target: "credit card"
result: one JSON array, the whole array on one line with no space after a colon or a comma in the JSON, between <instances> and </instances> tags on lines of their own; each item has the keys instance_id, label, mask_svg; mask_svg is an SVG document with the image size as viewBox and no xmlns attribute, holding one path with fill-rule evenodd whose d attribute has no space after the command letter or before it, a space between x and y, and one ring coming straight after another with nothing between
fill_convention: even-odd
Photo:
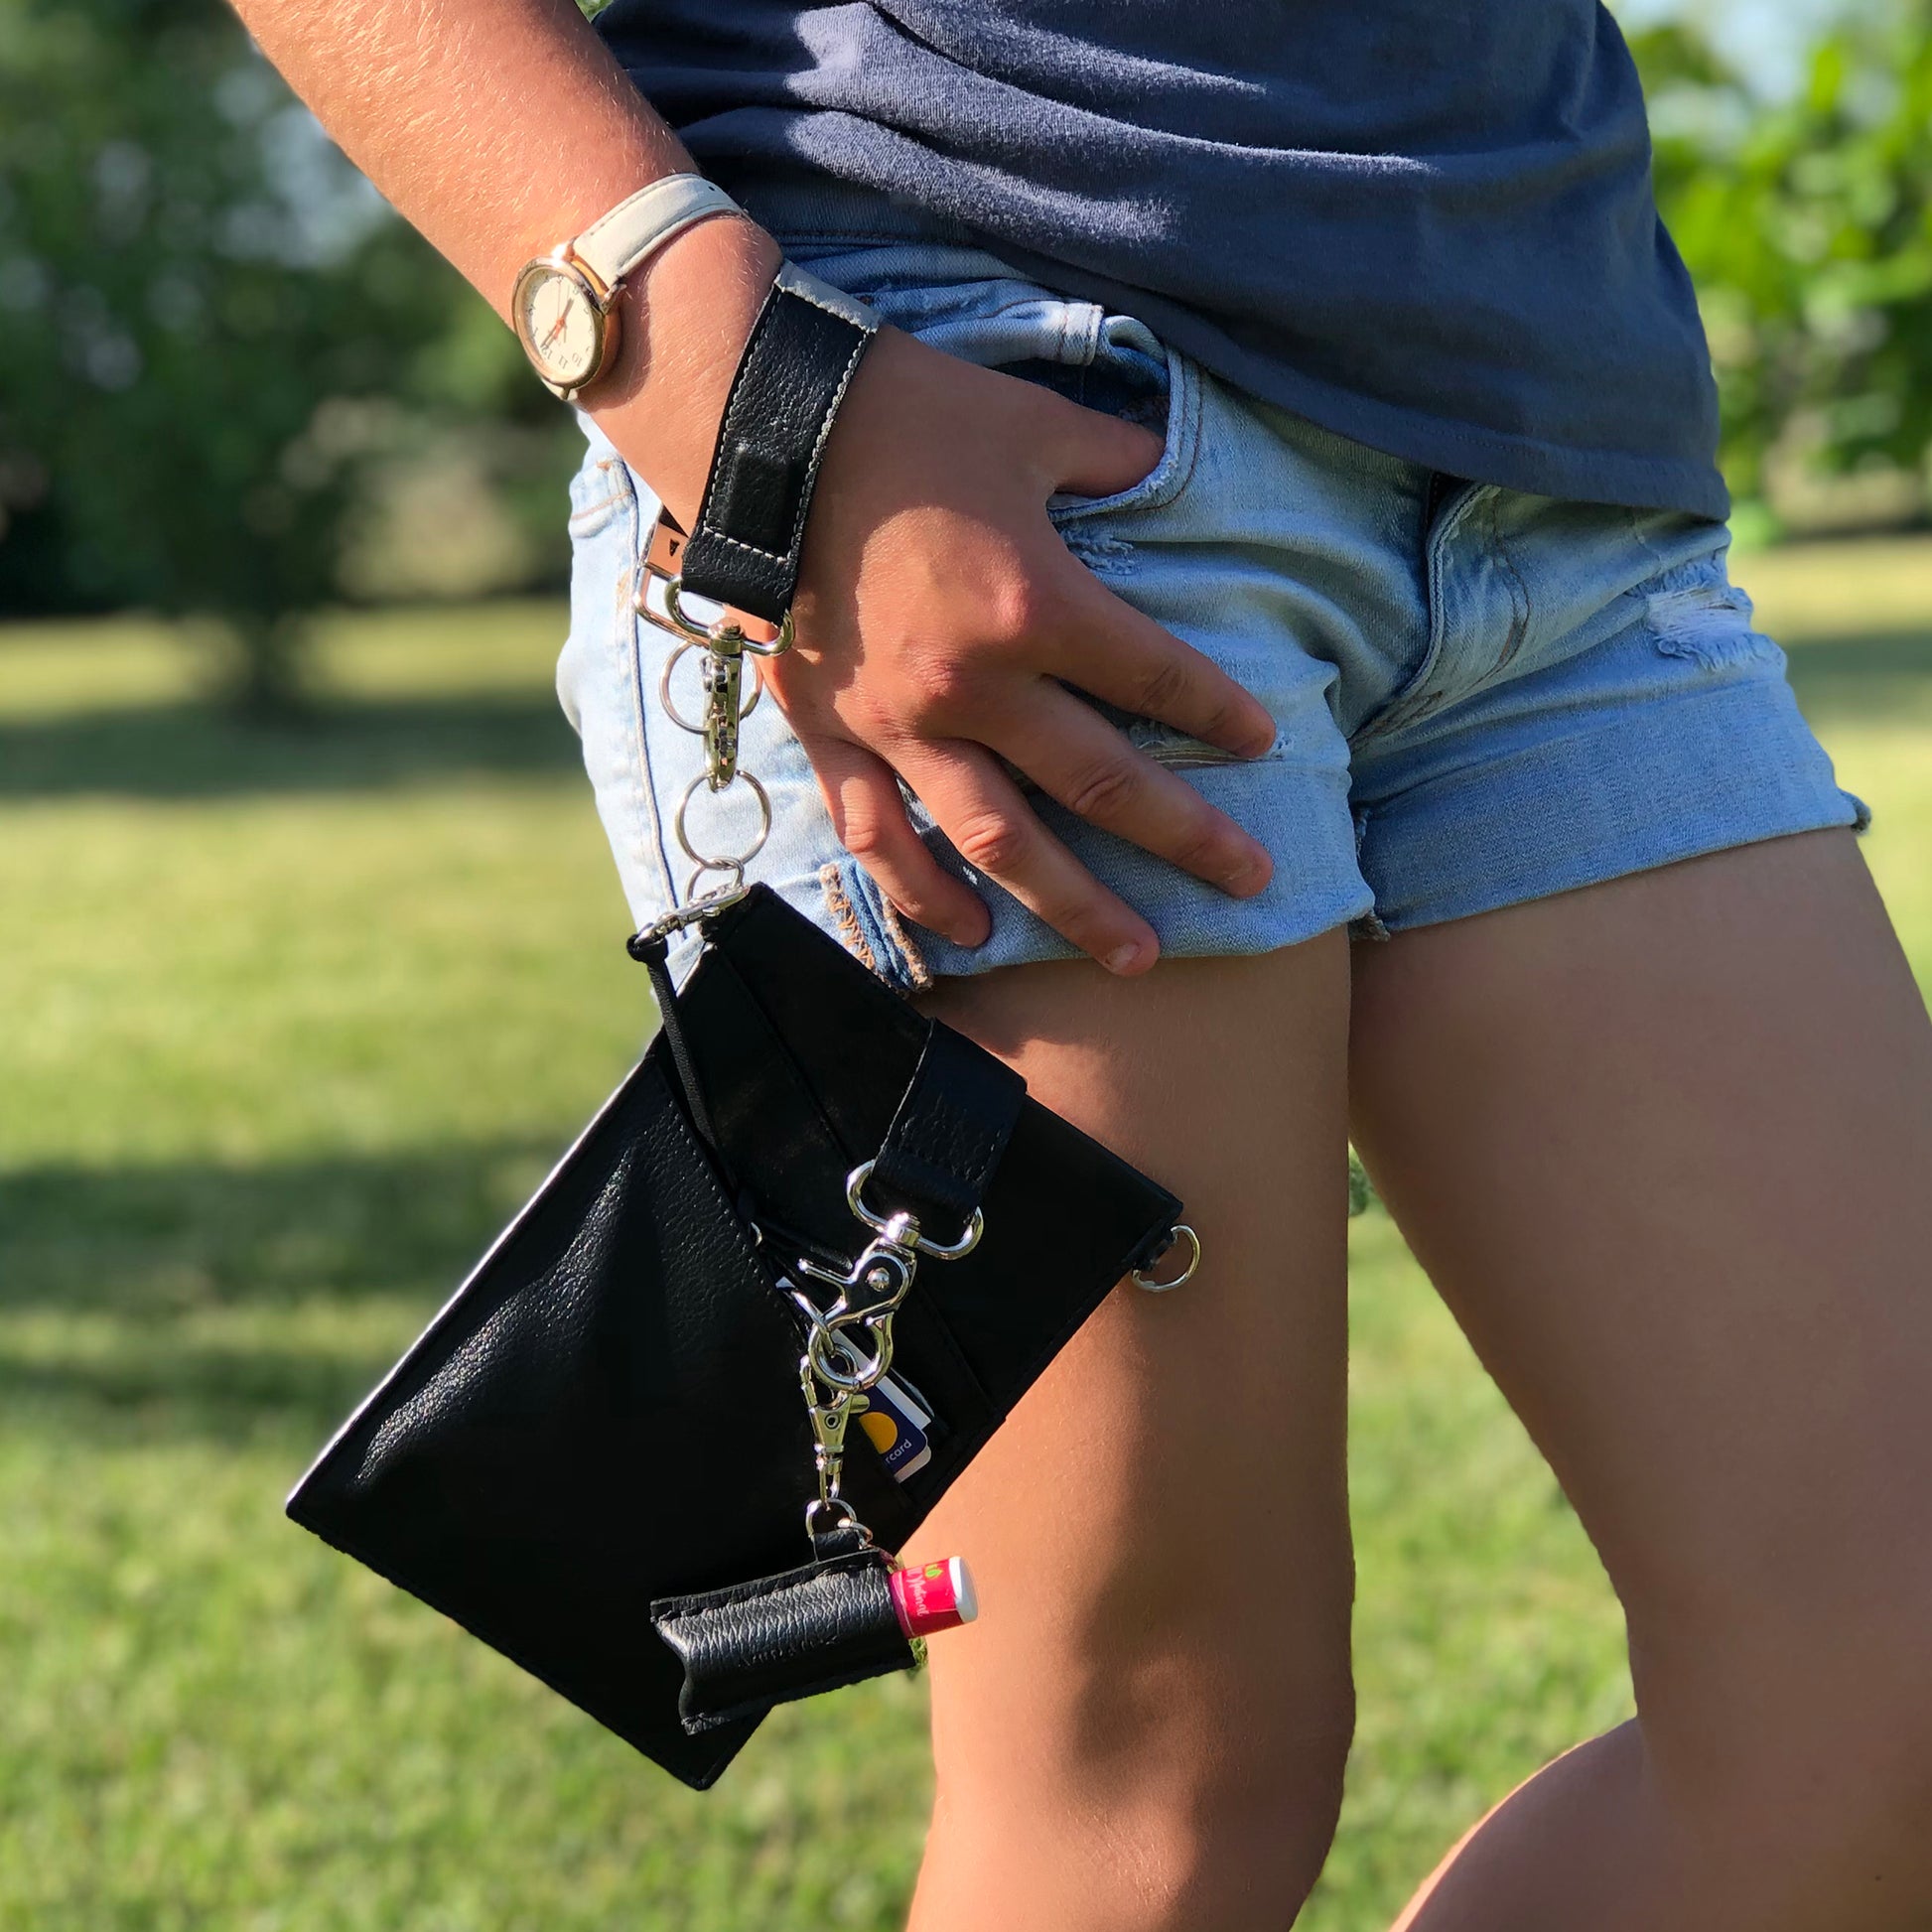
<instances>
[{"instance_id":1,"label":"credit card","mask_svg":"<svg viewBox=\"0 0 1932 1932\"><path fill-rule=\"evenodd\" d=\"M870 1406L856 1417L857 1424L881 1458L888 1473L901 1482L927 1465L932 1457L928 1429L933 1418L904 1384L888 1373L869 1392Z\"/></svg>"}]
</instances>

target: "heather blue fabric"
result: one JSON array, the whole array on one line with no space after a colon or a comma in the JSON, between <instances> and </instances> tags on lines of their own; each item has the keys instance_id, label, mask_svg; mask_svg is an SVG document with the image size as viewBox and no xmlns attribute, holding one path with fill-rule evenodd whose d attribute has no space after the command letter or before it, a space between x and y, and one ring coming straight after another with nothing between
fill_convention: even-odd
<instances>
[{"instance_id":1,"label":"heather blue fabric","mask_svg":"<svg viewBox=\"0 0 1932 1932\"><path fill-rule=\"evenodd\" d=\"M1137 318L1213 373L1327 429L1434 470L1554 497L1726 515L1727 497L1714 462L1717 405L1692 286L1654 208L1640 84L1616 26L1592 0L613 0L598 26L651 102L678 127L699 165L761 212L770 194L792 197L770 219L826 237L885 207L888 232L981 241L1039 284ZM866 191L841 202L796 200L842 183Z\"/></svg>"}]
</instances>

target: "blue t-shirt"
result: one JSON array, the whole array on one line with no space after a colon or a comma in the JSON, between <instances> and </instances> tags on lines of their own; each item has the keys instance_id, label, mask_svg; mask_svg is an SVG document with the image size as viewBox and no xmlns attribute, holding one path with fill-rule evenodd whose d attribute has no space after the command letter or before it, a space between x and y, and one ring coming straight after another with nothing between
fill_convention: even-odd
<instances>
[{"instance_id":1,"label":"blue t-shirt","mask_svg":"<svg viewBox=\"0 0 1932 1932\"><path fill-rule=\"evenodd\" d=\"M648 99L678 129L700 167L732 189L774 179L854 183L971 233L1039 282L1134 314L1217 374L1339 433L1435 470L1548 495L1725 515L1727 495L1715 464L1717 401L1693 287L1654 207L1640 83L1616 25L1593 0L613 0L598 26Z\"/></svg>"}]
</instances>

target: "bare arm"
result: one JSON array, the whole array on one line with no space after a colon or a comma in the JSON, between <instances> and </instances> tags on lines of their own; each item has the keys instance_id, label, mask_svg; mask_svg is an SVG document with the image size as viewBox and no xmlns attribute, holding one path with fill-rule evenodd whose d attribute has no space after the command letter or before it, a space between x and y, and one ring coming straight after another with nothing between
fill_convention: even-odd
<instances>
[{"instance_id":1,"label":"bare arm","mask_svg":"<svg viewBox=\"0 0 1932 1932\"><path fill-rule=\"evenodd\" d=\"M235 0L236 9L264 52L383 195L504 315L516 272L653 178L694 168L677 137L634 88L570 0ZM598 394L594 411L603 428L678 513L693 514L735 360L779 259L775 244L747 220L701 222L631 279L620 362Z\"/></svg>"},{"instance_id":2,"label":"bare arm","mask_svg":"<svg viewBox=\"0 0 1932 1932\"><path fill-rule=\"evenodd\" d=\"M994 371L975 368L888 328L862 363L829 444L806 546L796 651L774 662L773 689L812 760L841 836L906 914L969 945L986 936L986 907L932 859L907 822L897 784L901 775L962 853L1079 946L1121 973L1145 970L1159 951L1153 930L1051 837L1001 764L1004 756L1070 808L1238 896L1260 891L1270 876L1266 850L1063 688L1067 683L1246 756L1265 750L1275 730L1267 711L1202 656L1112 595L1064 549L1043 508L1056 487L1098 494L1129 486L1159 458L1158 436ZM259 45L382 193L504 314L516 271L653 178L693 168L677 137L640 96L569 0L234 0ZM735 363L780 257L775 242L746 218L699 222L665 248L627 285L620 363L586 400L605 433L683 521L694 515Z\"/></svg>"}]
</instances>

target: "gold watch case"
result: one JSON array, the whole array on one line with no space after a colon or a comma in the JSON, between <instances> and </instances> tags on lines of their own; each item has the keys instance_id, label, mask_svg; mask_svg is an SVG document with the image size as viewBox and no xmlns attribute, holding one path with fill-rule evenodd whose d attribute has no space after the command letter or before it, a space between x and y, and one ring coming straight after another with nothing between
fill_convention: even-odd
<instances>
[{"instance_id":1,"label":"gold watch case","mask_svg":"<svg viewBox=\"0 0 1932 1932\"><path fill-rule=\"evenodd\" d=\"M561 400L573 403L609 369L617 354L621 330L620 314L615 305L617 290L606 287L577 260L567 246L527 262L519 272L511 295L510 318L515 334L540 380ZM534 334L532 311L543 284L561 283L583 307L591 341L564 360L552 355Z\"/></svg>"}]
</instances>

